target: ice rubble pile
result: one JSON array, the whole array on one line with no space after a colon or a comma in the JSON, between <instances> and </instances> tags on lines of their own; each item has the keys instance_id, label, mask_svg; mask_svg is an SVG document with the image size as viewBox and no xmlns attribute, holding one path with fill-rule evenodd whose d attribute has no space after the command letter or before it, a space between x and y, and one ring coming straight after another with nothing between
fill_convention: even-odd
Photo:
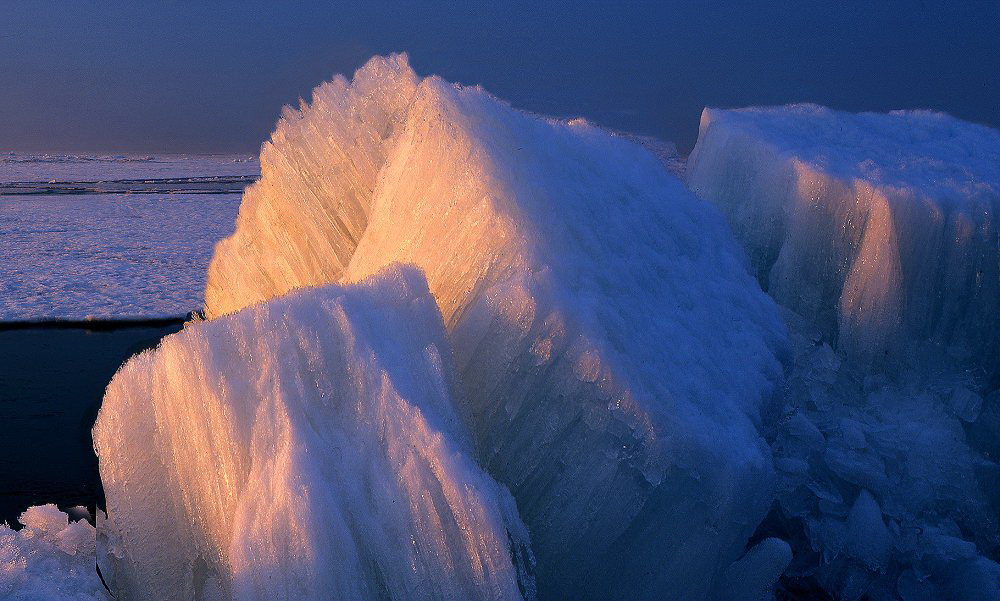
<instances>
[{"instance_id":1,"label":"ice rubble pile","mask_svg":"<svg viewBox=\"0 0 1000 601\"><path fill-rule=\"evenodd\" d=\"M194 324L127 362L110 383L94 432L107 499L107 520L99 523L99 562L113 592L121 598L138 599L516 599L534 597L527 530L518 518L513 499L474 463L467 435L453 408L457 393L441 317L421 275L413 269L395 268L357 285L303 291L212 321Z\"/></svg>"},{"instance_id":2,"label":"ice rubble pile","mask_svg":"<svg viewBox=\"0 0 1000 601\"><path fill-rule=\"evenodd\" d=\"M0 524L0 598L9 601L103 601L107 598L95 568L95 529L86 520L71 521L67 515L52 504L32 507L26 510L19 519L24 528L16 532L4 524Z\"/></svg>"},{"instance_id":3,"label":"ice rubble pile","mask_svg":"<svg viewBox=\"0 0 1000 601\"><path fill-rule=\"evenodd\" d=\"M1000 430L1000 396L997 389L1000 310L1000 248L997 219L1000 208L1000 133L929 112L850 115L810 105L728 111L706 109L697 145L687 169L690 187L722 208L749 253L761 282L784 309L794 349L785 388L784 422L770 433L780 480L777 505L760 530L790 540L796 555L785 577L790 581L820 586L839 599L974 600L1000 596L1000 468L996 463Z\"/></svg>"},{"instance_id":4,"label":"ice rubble pile","mask_svg":"<svg viewBox=\"0 0 1000 601\"><path fill-rule=\"evenodd\" d=\"M811 105L786 107L703 111L698 143L688 162L688 180L692 190L720 206L748 251L762 285L779 302L811 320L844 351L869 358L910 353L905 343L929 339L961 357L975 356L995 373L1000 362L1000 222L1000 132L927 111L849 114Z\"/></svg>"},{"instance_id":5,"label":"ice rubble pile","mask_svg":"<svg viewBox=\"0 0 1000 601\"><path fill-rule=\"evenodd\" d=\"M795 358L787 381L785 424L774 433L773 447L780 480L777 505L762 530L792 541L796 554L785 578L801 583L814 582L839 599L856 599L922 601L969 601L995 599L1000 592L1000 565L994 562L1000 554L1000 469L993 458L968 445L966 431L979 417L983 401L970 382L955 378L952 372L931 361L899 378L867 370L832 349L801 317L789 312ZM988 402L996 406L1000 400L996 392Z\"/></svg>"},{"instance_id":6,"label":"ice rubble pile","mask_svg":"<svg viewBox=\"0 0 1000 601\"><path fill-rule=\"evenodd\" d=\"M317 88L312 104L286 113L264 151L262 180L247 193L234 236L218 245L207 283L207 315L218 316L292 289L336 280L357 281L396 261L415 265L426 273L430 289L443 315L467 402L458 409L472 431L480 464L511 490L532 533L540 593L551 596L702 598L714 584L728 590L766 588L788 562L787 546L770 540L733 566L770 503L774 478L769 451L759 435L761 413L780 381L784 331L774 306L747 273L743 256L718 212L689 193L647 149L583 123L548 120L515 110L480 89L455 86L435 77L418 79L399 55L373 59L348 82L340 78Z\"/></svg>"}]
</instances>

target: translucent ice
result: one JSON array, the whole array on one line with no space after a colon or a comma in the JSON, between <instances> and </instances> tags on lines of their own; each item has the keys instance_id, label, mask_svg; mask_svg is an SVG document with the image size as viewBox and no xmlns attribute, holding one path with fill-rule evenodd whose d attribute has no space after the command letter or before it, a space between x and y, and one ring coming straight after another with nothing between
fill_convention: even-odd
<instances>
[{"instance_id":1,"label":"translucent ice","mask_svg":"<svg viewBox=\"0 0 1000 601\"><path fill-rule=\"evenodd\" d=\"M356 73L351 85L341 78L317 88L312 104L286 114L263 153L263 179L247 193L234 237L218 245L207 283L208 315L220 315L294 288L338 280L357 281L396 261L420 266L442 312L467 402L461 408L484 468L511 489L532 535L541 592L550 597L705 598L723 571L742 555L747 539L770 503L773 472L769 453L760 436L761 413L780 380L784 331L772 302L759 290L720 213L688 192L646 148L580 121L562 122L519 112L482 90L449 84L437 77L417 78L400 56L374 59ZM308 122L294 138L285 131ZM296 157L278 165L268 156ZM347 168L344 156L365 168Z\"/></svg>"},{"instance_id":2,"label":"translucent ice","mask_svg":"<svg viewBox=\"0 0 1000 601\"><path fill-rule=\"evenodd\" d=\"M315 88L311 104L298 111L286 107L270 141L261 146L261 179L245 191L234 234L219 243L210 266L205 294L205 310L208 317L223 314L302 286L338 281L366 227L377 176L405 119L406 109L418 82L404 55L374 58L356 73L352 83L340 76Z\"/></svg>"},{"instance_id":3,"label":"translucent ice","mask_svg":"<svg viewBox=\"0 0 1000 601\"><path fill-rule=\"evenodd\" d=\"M109 514L99 525L99 558L112 590L131 599L317 600L322 599L517 599L534 596L527 531L519 519L511 496L473 463L468 437L452 406L458 398L441 318L422 278L416 270L395 268L353 287L331 286L289 295L216 320L194 324L165 339L158 348L131 358L110 383L94 432Z\"/></svg>"},{"instance_id":4,"label":"translucent ice","mask_svg":"<svg viewBox=\"0 0 1000 601\"><path fill-rule=\"evenodd\" d=\"M786 415L772 442L779 475L778 504L765 524L781 523L780 531L794 541L794 559L785 577L805 588L821 587L836 598L963 600L995 598L1000 592L1000 568L994 560L1000 555L1000 501L996 492L1000 469L988 454L981 454L968 440L993 439L978 407L984 400L948 371L940 375L929 369L910 371L898 378L871 371L816 341L803 318L786 310L794 351L786 382ZM963 423L976 415L974 424Z\"/></svg>"}]
</instances>

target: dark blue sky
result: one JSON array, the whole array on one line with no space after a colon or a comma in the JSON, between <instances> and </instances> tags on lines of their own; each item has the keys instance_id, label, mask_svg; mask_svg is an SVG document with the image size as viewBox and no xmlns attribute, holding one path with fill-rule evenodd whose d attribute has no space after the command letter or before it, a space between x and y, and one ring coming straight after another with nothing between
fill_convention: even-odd
<instances>
[{"instance_id":1,"label":"dark blue sky","mask_svg":"<svg viewBox=\"0 0 1000 601\"><path fill-rule=\"evenodd\" d=\"M674 139L684 151L694 143L701 107L812 101L847 110L934 108L974 121L1000 127L1000 2L664 2L651 3L530 2L389 3L385 2L153 3L123 8L118 3L52 2L3 3L0 19L0 149L126 151L255 151L270 132L283 104L292 103L334 72L350 72L372 54L405 49L418 73L438 73L450 80L479 84L518 107L560 116L583 115L599 123Z\"/></svg>"}]
</instances>

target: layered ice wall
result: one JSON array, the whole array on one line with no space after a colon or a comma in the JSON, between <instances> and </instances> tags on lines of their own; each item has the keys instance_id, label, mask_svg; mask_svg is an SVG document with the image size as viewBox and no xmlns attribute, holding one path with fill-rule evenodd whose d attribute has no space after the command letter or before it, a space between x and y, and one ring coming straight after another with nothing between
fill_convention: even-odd
<instances>
[{"instance_id":1,"label":"layered ice wall","mask_svg":"<svg viewBox=\"0 0 1000 601\"><path fill-rule=\"evenodd\" d=\"M461 88L431 76L416 83L405 111L383 120L344 134L340 124L350 116L341 98L314 104L284 118L271 145L288 155L325 143L330 158L288 165L303 184L338 174L333 168L345 155L376 163L367 141L377 137L384 161L373 181L363 232L349 262L322 249L345 248L339 225L348 193L340 184L291 190L285 195L264 196L272 168L249 194L235 237L219 245L209 277L209 315L218 315L289 289L342 277L355 282L396 261L421 267L443 315L466 396L460 412L471 428L482 466L512 491L532 534L540 591L547 597L699 599L718 585L731 593L745 580L756 592L761 583L743 578L745 566L767 565L758 574L776 575L787 561L787 547L768 542L742 563L733 564L770 502L774 478L769 453L758 432L762 411L780 379L784 332L774 306L755 283L721 215L691 195L647 149L583 123L547 120L517 111L478 88ZM415 76L395 58L374 60L357 73L351 86L334 84L342 98L355 98L354 88L408 90ZM281 258L280 282L240 249L250 243ZM282 137L287 122L314 122L310 135L293 140ZM272 232L258 243L245 242L262 231Z\"/></svg>"},{"instance_id":2,"label":"layered ice wall","mask_svg":"<svg viewBox=\"0 0 1000 601\"><path fill-rule=\"evenodd\" d=\"M1000 132L927 111L849 114L811 105L730 110L706 109L702 116L699 140L688 161L688 183L695 192L722 208L750 255L760 282L776 300L814 322L847 353L875 359L888 354L895 359L905 354L913 340L931 340L961 358L976 357L982 366L996 374L1000 360Z\"/></svg>"},{"instance_id":3,"label":"layered ice wall","mask_svg":"<svg viewBox=\"0 0 1000 601\"><path fill-rule=\"evenodd\" d=\"M471 460L468 437L452 406L458 398L440 315L422 277L415 270L395 268L353 287L332 286L300 292L212 321L194 324L165 339L158 348L132 358L110 383L94 432L109 515L99 526L99 557L104 575L119 598L168 600L211 599L518 599L534 597L528 536L509 494Z\"/></svg>"},{"instance_id":4,"label":"layered ice wall","mask_svg":"<svg viewBox=\"0 0 1000 601\"><path fill-rule=\"evenodd\" d=\"M778 535L793 543L794 559L785 574L785 586L827 591L832 598L917 601L982 600L1000 598L1000 469L995 441L1000 434L1000 393L997 388L1000 305L1000 242L996 218L1000 209L1000 133L931 112L850 115L810 105L728 111L705 109L698 144L687 165L690 187L722 208L751 256L759 278L783 308L794 351L785 383L784 418L770 435L779 477L777 503L760 529L761 535Z\"/></svg>"}]
</instances>

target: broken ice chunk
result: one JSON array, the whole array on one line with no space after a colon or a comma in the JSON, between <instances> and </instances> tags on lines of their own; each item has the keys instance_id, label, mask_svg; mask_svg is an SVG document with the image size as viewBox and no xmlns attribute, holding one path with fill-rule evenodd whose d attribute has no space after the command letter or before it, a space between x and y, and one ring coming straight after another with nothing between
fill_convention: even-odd
<instances>
[{"instance_id":1,"label":"broken ice chunk","mask_svg":"<svg viewBox=\"0 0 1000 601\"><path fill-rule=\"evenodd\" d=\"M127 362L110 383L94 432L109 512L100 521L104 567L113 593L135 600L229 599L233 600L416 599L508 600L534 596L528 536L510 496L473 462L468 436L453 409L459 398L441 317L420 273L411 268L394 268L355 286L303 290L222 318L194 324Z\"/></svg>"}]
</instances>

